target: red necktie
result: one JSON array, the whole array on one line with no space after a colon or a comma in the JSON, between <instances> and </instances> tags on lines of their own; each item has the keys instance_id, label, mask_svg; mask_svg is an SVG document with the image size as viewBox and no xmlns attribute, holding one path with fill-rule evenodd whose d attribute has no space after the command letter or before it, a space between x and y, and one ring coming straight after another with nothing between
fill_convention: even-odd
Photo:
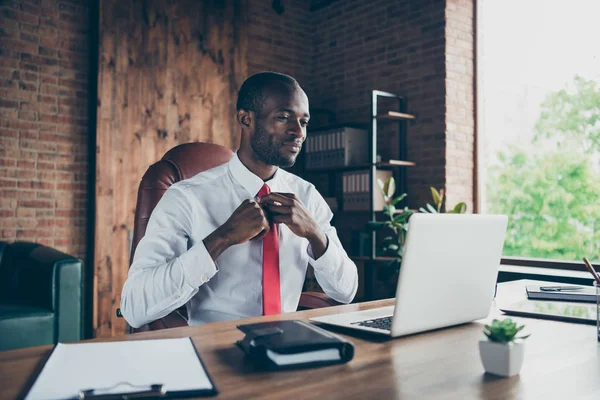
<instances>
[{"instance_id":1,"label":"red necktie","mask_svg":"<svg viewBox=\"0 0 600 400\"><path fill-rule=\"evenodd\" d=\"M263 237L263 273L262 277L263 297L263 315L281 314L280 281L279 258L279 252L278 233L276 224L271 223L269 232ZM257 196L259 198L271 192L269 187L264 183Z\"/></svg>"}]
</instances>

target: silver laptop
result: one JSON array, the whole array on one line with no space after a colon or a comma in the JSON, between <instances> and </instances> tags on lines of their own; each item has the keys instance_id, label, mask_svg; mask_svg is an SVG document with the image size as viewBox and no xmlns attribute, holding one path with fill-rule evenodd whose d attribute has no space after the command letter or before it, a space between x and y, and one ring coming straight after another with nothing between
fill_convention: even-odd
<instances>
[{"instance_id":1,"label":"silver laptop","mask_svg":"<svg viewBox=\"0 0 600 400\"><path fill-rule=\"evenodd\" d=\"M395 306L312 318L311 321L397 337L473 321L487 316L491 308L508 220L505 215L429 214L414 214L410 219L409 227L397 286Z\"/></svg>"}]
</instances>

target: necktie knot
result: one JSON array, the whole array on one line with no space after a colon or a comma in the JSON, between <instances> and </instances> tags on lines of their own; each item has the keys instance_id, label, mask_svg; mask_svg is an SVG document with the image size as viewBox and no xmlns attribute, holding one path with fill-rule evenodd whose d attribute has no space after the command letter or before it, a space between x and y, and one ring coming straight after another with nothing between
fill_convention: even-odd
<instances>
[{"instance_id":1,"label":"necktie knot","mask_svg":"<svg viewBox=\"0 0 600 400\"><path fill-rule=\"evenodd\" d=\"M267 184L263 184L263 185L259 191L257 195L258 198L262 197L270 193L270 189L268 185Z\"/></svg>"}]
</instances>

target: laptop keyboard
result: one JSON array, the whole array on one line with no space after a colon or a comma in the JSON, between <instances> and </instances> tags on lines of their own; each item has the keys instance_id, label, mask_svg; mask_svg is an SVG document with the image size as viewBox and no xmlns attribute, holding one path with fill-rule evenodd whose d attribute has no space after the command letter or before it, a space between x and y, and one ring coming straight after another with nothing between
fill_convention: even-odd
<instances>
[{"instance_id":1,"label":"laptop keyboard","mask_svg":"<svg viewBox=\"0 0 600 400\"><path fill-rule=\"evenodd\" d=\"M391 331L392 316L387 317L383 317L364 321L362 321L351 323L353 325L363 326L366 327L379 329Z\"/></svg>"}]
</instances>

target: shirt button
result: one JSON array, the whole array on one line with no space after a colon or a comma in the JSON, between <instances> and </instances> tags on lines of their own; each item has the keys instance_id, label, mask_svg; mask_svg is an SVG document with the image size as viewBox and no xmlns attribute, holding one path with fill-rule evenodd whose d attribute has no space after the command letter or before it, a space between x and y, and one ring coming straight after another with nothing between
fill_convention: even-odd
<instances>
[{"instance_id":1,"label":"shirt button","mask_svg":"<svg viewBox=\"0 0 600 400\"><path fill-rule=\"evenodd\" d=\"M209 279L208 276L204 275L203 274L201 278L202 282L208 282Z\"/></svg>"}]
</instances>

